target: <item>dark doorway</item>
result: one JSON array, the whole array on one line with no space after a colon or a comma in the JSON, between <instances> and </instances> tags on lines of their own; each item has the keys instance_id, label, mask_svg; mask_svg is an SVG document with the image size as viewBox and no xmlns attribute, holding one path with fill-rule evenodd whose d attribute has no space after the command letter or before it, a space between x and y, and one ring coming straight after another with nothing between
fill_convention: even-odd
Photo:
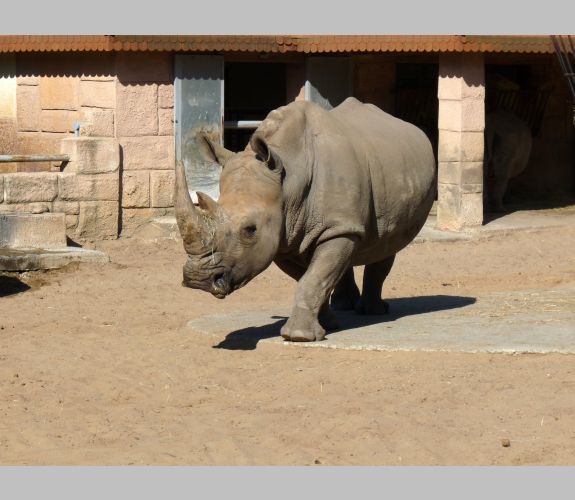
<instances>
[{"instance_id":1,"label":"dark doorway","mask_svg":"<svg viewBox=\"0 0 575 500\"><path fill-rule=\"evenodd\" d=\"M486 64L485 68L486 90L486 112L498 110L507 110L525 121L529 126L534 137L538 136L547 104L552 90L551 86L540 85L531 65L525 64Z\"/></svg>"},{"instance_id":2,"label":"dark doorway","mask_svg":"<svg viewBox=\"0 0 575 500\"><path fill-rule=\"evenodd\" d=\"M490 60L485 66L485 102L487 119L493 111L506 111L521 119L528 127L531 133L532 141L529 158L524 169L509 177L503 200L506 211L567 206L574 202L575 172L572 167L575 154L573 128L570 123L571 111L567 98L568 94L562 75L552 57L540 57L524 62L511 59L507 61L501 58ZM488 194L492 188L487 181L484 191ZM499 144L504 139L498 138Z\"/></svg>"},{"instance_id":3,"label":"dark doorway","mask_svg":"<svg viewBox=\"0 0 575 500\"><path fill-rule=\"evenodd\" d=\"M396 69L395 115L400 118L417 126L423 130L431 141L436 159L437 157L438 131L438 82L439 68L437 63L398 63Z\"/></svg>"},{"instance_id":4,"label":"dark doorway","mask_svg":"<svg viewBox=\"0 0 575 500\"><path fill-rule=\"evenodd\" d=\"M431 143L437 167L438 163L438 111L439 107L438 90L439 64L433 63L397 63L396 70L395 109L395 116L415 125L424 131ZM438 195L436 186L435 200Z\"/></svg>"},{"instance_id":5,"label":"dark doorway","mask_svg":"<svg viewBox=\"0 0 575 500\"><path fill-rule=\"evenodd\" d=\"M224 131L224 146L233 151L243 150L247 144L256 126L244 127L240 122L263 120L270 111L286 104L286 65L282 63L258 63L226 62L224 69L224 121L226 125Z\"/></svg>"}]
</instances>

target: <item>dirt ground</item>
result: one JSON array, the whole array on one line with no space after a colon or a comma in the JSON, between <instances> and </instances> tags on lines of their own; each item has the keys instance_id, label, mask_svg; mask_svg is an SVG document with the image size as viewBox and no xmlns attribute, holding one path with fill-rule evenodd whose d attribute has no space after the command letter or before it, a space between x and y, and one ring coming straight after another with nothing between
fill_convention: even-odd
<instances>
[{"instance_id":1,"label":"dirt ground","mask_svg":"<svg viewBox=\"0 0 575 500\"><path fill-rule=\"evenodd\" d=\"M181 287L181 268L185 258L180 242L169 240L150 242L127 239L94 245L110 254L112 262L105 266L83 265L59 271L0 277L0 464L74 464L287 465L552 464L575 465L575 356L350 351L326 349L309 349L262 343L248 350L216 348L217 340L184 327L189 320L203 314L289 305L295 284L273 266L247 286L222 302L205 293ZM575 227L506 234L485 241L431 242L412 245L399 255L383 292L388 297L450 294L474 297L496 291L558 288L575 284Z\"/></svg>"}]
</instances>

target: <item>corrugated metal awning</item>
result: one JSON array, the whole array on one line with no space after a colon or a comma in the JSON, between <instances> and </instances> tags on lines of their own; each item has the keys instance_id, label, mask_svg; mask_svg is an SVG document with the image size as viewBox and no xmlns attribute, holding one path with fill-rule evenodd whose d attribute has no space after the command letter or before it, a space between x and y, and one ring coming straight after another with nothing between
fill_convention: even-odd
<instances>
[{"instance_id":1,"label":"corrugated metal awning","mask_svg":"<svg viewBox=\"0 0 575 500\"><path fill-rule=\"evenodd\" d=\"M5 35L0 37L0 52L106 51L159 51L182 52L257 52L280 53L340 53L391 52L474 52L533 53L552 54L554 51L550 36L540 35L530 36L498 35L316 35L163 35Z\"/></svg>"}]
</instances>

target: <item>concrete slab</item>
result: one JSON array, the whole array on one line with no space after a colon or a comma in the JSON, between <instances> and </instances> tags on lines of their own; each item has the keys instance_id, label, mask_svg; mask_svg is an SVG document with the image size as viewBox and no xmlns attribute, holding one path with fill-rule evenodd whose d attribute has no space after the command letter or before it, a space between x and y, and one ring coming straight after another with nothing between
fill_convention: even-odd
<instances>
[{"instance_id":1,"label":"concrete slab","mask_svg":"<svg viewBox=\"0 0 575 500\"><path fill-rule=\"evenodd\" d=\"M575 227L575 206L558 209L536 210L528 210L518 211L495 218L491 219L489 213L487 216L487 221L482 230L491 231L521 230L538 229L552 227L570 226Z\"/></svg>"},{"instance_id":2,"label":"concrete slab","mask_svg":"<svg viewBox=\"0 0 575 500\"><path fill-rule=\"evenodd\" d=\"M61 213L45 213L39 214L17 213L11 214L0 214L0 248L16 248L20 247L31 248L60 248L66 246L66 235L65 214Z\"/></svg>"},{"instance_id":3,"label":"concrete slab","mask_svg":"<svg viewBox=\"0 0 575 500\"><path fill-rule=\"evenodd\" d=\"M506 214L487 214L485 224L480 227L458 232L440 230L436 228L436 215L430 215L422 229L413 242L418 243L429 241L447 241L478 240L493 237L515 231L544 229L554 227L575 227L575 206L562 209L519 211Z\"/></svg>"},{"instance_id":4,"label":"concrete slab","mask_svg":"<svg viewBox=\"0 0 575 500\"><path fill-rule=\"evenodd\" d=\"M324 342L298 343L285 342L278 334L289 313L287 310L235 312L205 316L189 321L186 327L191 331L212 336L217 343L217 347L233 349L253 349L259 341L276 343L293 348L324 348L390 351L432 351L508 353L575 353L575 287L555 290L495 293L477 298L446 295L389 299L391 311L389 316L369 317L346 313L338 313L342 329L328 334Z\"/></svg>"},{"instance_id":5,"label":"concrete slab","mask_svg":"<svg viewBox=\"0 0 575 500\"><path fill-rule=\"evenodd\" d=\"M99 251L73 247L43 249L33 248L20 248L16 249L0 248L0 271L27 271L57 269L74 262L89 263L108 263L110 259L105 253Z\"/></svg>"}]
</instances>

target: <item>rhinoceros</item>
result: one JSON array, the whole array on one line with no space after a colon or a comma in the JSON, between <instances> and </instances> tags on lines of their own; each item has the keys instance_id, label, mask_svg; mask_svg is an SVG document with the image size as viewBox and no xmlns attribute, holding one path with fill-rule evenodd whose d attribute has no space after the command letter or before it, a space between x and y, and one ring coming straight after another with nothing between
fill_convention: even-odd
<instances>
[{"instance_id":1,"label":"rhinoceros","mask_svg":"<svg viewBox=\"0 0 575 500\"><path fill-rule=\"evenodd\" d=\"M526 168L530 155L532 144L532 136L529 126L521 119L510 112L503 110L498 110L486 114L485 133L485 147L484 178L487 206L498 213L504 211L503 200L510 179L517 176Z\"/></svg>"},{"instance_id":2,"label":"rhinoceros","mask_svg":"<svg viewBox=\"0 0 575 500\"><path fill-rule=\"evenodd\" d=\"M243 286L273 263L298 282L291 316L280 331L284 339L294 341L315 341L324 339L326 330L337 329L337 320L329 304L336 310L353 309L360 314L385 314L389 306L381 298L382 285L391 269L396 254L412 241L424 224L434 200L435 161L430 142L420 129L388 114L373 105L349 98L329 112L312 102L294 102L272 111L254 132L246 149L236 153L227 150L200 133L197 140L204 157L223 166L220 181L220 197L217 202L198 191L198 207L191 202L182 163L177 164L175 202L177 222L188 257L183 269L183 285L212 293L215 297L222 298ZM366 265L361 295L354 281L353 266Z\"/></svg>"}]
</instances>

